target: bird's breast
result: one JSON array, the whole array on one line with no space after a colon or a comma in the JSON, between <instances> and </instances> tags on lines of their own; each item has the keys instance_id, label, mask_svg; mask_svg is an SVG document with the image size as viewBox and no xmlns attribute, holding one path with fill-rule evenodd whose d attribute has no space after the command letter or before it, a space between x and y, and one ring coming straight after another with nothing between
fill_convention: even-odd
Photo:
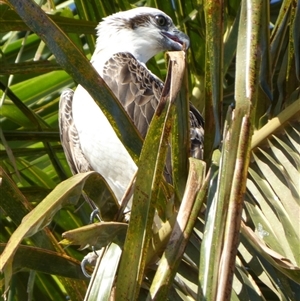
<instances>
[{"instance_id":1,"label":"bird's breast","mask_svg":"<svg viewBox=\"0 0 300 301\"><path fill-rule=\"evenodd\" d=\"M90 95L82 86L78 86L74 94L72 107L73 115L73 119L78 132L81 148L85 156L95 171L99 172L106 180L113 190L118 200L120 201L132 178L137 169L136 165L124 146L117 136L109 122L101 110Z\"/></svg>"}]
</instances>

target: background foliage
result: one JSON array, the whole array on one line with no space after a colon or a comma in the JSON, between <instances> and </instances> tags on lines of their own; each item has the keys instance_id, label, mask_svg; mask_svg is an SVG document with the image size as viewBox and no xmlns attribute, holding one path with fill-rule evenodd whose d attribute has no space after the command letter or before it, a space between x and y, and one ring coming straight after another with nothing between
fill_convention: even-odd
<instances>
[{"instance_id":1,"label":"background foliage","mask_svg":"<svg viewBox=\"0 0 300 301\"><path fill-rule=\"evenodd\" d=\"M15 232L14 242L5 251L15 253L13 263L9 259L4 269L6 278L1 281L2 293L10 282L8 297L12 300L33 300L83 300L106 300L114 280L119 249L114 243L106 254L110 269L100 265L87 293L88 281L80 270L80 262L88 250L78 250L78 245L66 247L58 243L62 238L62 233L89 224L90 209L82 198L76 203L84 184L86 192L101 196L97 202L105 219L111 220L117 211L109 191L99 176L93 173L72 177L60 145L57 119L59 95L66 87L75 88L77 82L95 87L93 75L86 63L74 49L74 44L89 58L95 49L95 27L102 18L114 12L129 9L136 5L156 6L171 16L176 24L190 36L191 44L188 54L188 96L205 116L205 165L191 161L188 180L185 175L180 196L192 194L184 233L188 240L178 239L176 247L167 244L172 228L177 234L174 222L164 226L165 236L159 232L153 239L162 242L159 249L149 251L169 259L167 264L163 259L157 275L153 267L147 260L146 275L138 299L146 300L149 290L152 299L165 300L229 300L298 300L300 295L300 270L299 180L300 42L300 3L295 0L273 1L192 1L76 1L36 1L40 6L67 35L72 42L54 43L59 34L55 29L46 35L46 43L24 23L16 11L16 2L24 11L27 1L0 1L1 83L1 184L0 189L1 205L1 251ZM162 53L149 62L149 68L161 78L166 76L166 63ZM93 236L111 238L111 228L92 231ZM32 27L42 19L41 15L28 9ZM133 264L130 270L118 271L120 282L126 283L125 275L140 267ZM125 141L135 157L139 156L140 142L135 141L130 145ZM109 269L111 274L105 288L97 283ZM107 113L116 105L106 91ZM163 274L168 270L174 271L173 275ZM31 211L30 218L20 221ZM181 247L186 245L185 252L181 254ZM233 280L231 293L231 276L233 272ZM4 264L4 252L0 264ZM179 202L187 202L179 197ZM205 204L199 212L203 200Z\"/></svg>"}]
</instances>

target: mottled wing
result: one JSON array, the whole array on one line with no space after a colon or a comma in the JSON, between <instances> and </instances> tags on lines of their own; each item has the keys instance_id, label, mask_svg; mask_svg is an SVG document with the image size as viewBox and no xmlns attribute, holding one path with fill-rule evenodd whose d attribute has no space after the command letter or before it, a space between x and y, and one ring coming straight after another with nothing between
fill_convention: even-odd
<instances>
[{"instance_id":1,"label":"mottled wing","mask_svg":"<svg viewBox=\"0 0 300 301\"><path fill-rule=\"evenodd\" d=\"M193 157L199 159L203 159L203 155L204 135L204 120L202 116L198 110L191 104L190 105L190 113L189 111L190 119L190 127L191 157Z\"/></svg>"},{"instance_id":2,"label":"mottled wing","mask_svg":"<svg viewBox=\"0 0 300 301\"><path fill-rule=\"evenodd\" d=\"M77 130L73 121L72 108L72 102L74 91L70 89L66 89L61 95L59 105L59 118L60 138L68 163L73 174L90 171L93 170L89 163L85 157L81 149Z\"/></svg>"},{"instance_id":3,"label":"mottled wing","mask_svg":"<svg viewBox=\"0 0 300 301\"><path fill-rule=\"evenodd\" d=\"M163 82L154 75L144 66L140 63L129 53L116 53L106 63L103 70L103 78L125 109L128 114L143 137L145 137L146 133L159 101L163 87Z\"/></svg>"},{"instance_id":4,"label":"mottled wing","mask_svg":"<svg viewBox=\"0 0 300 301\"><path fill-rule=\"evenodd\" d=\"M115 53L106 63L103 70L103 78L107 84L121 103L131 118L144 138L160 98L163 88L163 82L149 71L144 65L139 62L129 53ZM199 159L203 159L203 141L204 131L203 129L204 121L201 115L194 106L190 103L190 120L191 156Z\"/></svg>"}]
</instances>

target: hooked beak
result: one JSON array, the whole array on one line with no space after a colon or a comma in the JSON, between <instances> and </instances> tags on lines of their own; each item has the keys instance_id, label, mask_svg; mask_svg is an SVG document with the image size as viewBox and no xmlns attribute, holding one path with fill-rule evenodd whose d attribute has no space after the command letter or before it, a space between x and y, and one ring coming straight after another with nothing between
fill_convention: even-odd
<instances>
[{"instance_id":1,"label":"hooked beak","mask_svg":"<svg viewBox=\"0 0 300 301\"><path fill-rule=\"evenodd\" d=\"M178 51L183 50L183 45L185 45L185 50L189 48L190 44L190 40L188 36L184 33L176 29L172 30L174 31L161 31L161 33L166 40L167 48L169 50Z\"/></svg>"}]
</instances>

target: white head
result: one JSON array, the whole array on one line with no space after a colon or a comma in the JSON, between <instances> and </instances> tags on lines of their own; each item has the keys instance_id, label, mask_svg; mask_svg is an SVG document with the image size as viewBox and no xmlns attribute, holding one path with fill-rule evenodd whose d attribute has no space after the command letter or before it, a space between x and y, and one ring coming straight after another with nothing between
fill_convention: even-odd
<instances>
[{"instance_id":1,"label":"white head","mask_svg":"<svg viewBox=\"0 0 300 301\"><path fill-rule=\"evenodd\" d=\"M141 7L114 14L103 19L96 28L98 37L95 51L92 58L92 64L98 65L97 60L104 62L110 58L112 54L120 52L129 52L138 60L142 63L146 63L149 59L160 52L170 50L181 50L183 45L189 46L189 37L177 29L174 25L171 18L160 10L147 7Z\"/></svg>"}]
</instances>

